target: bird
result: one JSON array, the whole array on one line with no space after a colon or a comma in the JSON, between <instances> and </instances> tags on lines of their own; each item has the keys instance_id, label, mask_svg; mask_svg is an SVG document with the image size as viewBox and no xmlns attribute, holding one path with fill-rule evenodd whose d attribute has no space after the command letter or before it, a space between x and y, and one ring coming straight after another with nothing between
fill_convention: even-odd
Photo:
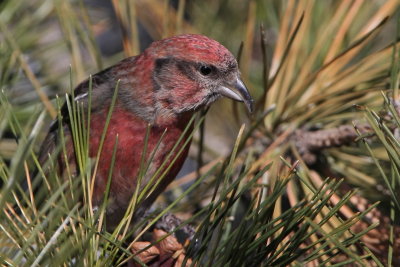
<instances>
[{"instance_id":1,"label":"bird","mask_svg":"<svg viewBox=\"0 0 400 267\"><path fill-rule=\"evenodd\" d=\"M108 225L116 225L121 220L136 190L142 191L151 178L155 175L155 189L150 192L138 206L134 216L141 216L174 179L181 168L188 154L190 142L188 132L193 129L192 116L198 111L209 106L222 96L244 103L250 113L253 109L253 100L248 90L241 79L237 61L230 51L217 41L203 35L195 34L182 34L155 41L139 55L127 58L81 82L74 90L73 100L86 110L82 114L90 109L89 156L94 158L98 155L103 132L114 94L115 100L98 162L98 167L94 176L94 187L91 201L94 207L98 207L104 199L113 155L115 160L111 177L106 215ZM65 175L67 164L73 176L78 176L76 153L73 143L74 138L66 102L61 109L62 118L53 122L42 144L38 159L43 164L61 143L60 130L64 131L66 152L58 154L58 172ZM146 163L150 164L139 185L138 179L143 152ZM174 151L174 145L180 140L180 142ZM146 141L146 154L143 151ZM156 175L161 167L160 175ZM187 141L188 145L182 146Z\"/></svg>"}]
</instances>

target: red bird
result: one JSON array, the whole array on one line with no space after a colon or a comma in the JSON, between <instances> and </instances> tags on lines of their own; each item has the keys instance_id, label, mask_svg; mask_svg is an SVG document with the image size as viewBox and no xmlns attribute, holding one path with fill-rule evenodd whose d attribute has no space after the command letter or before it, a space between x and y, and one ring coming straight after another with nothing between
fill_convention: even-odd
<instances>
[{"instance_id":1,"label":"red bird","mask_svg":"<svg viewBox=\"0 0 400 267\"><path fill-rule=\"evenodd\" d=\"M119 84L118 93L99 160L99 166L95 177L93 197L92 201L95 206L101 204L106 189L116 136L118 135L114 168L112 176L107 214L108 223L115 224L121 219L137 187L142 152L144 148L147 127L150 126L146 157L148 161L154 150L154 156L140 186L140 191L166 159L166 163L162 169L168 171L154 190L140 205L140 210L144 212L175 177L180 169L188 153L189 145L185 147L183 151L171 165L171 161L176 157L188 134L185 134L177 149L172 150L188 124L193 114L200 109L209 105L222 96L244 102L249 110L252 111L253 101L241 79L237 62L232 54L218 42L202 35L184 34L154 42L140 55L127 58L113 66L92 76L92 86L89 149L90 157L96 157L99 149L99 145L112 98L118 80ZM63 127L70 170L76 175L76 160L66 104L63 108ZM42 163L59 143L58 123L54 122L43 144L40 159ZM89 80L85 80L75 90L75 101L80 101L87 110L88 100ZM60 156L60 172L64 172L65 166L64 159ZM167 158L169 151L173 151L171 157ZM161 142L156 150L159 139Z\"/></svg>"}]
</instances>

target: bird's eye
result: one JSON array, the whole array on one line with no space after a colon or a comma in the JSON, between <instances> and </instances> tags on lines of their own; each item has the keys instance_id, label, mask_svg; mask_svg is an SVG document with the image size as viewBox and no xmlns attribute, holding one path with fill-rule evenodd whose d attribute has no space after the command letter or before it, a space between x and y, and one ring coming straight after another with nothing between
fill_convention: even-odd
<instances>
[{"instance_id":1,"label":"bird's eye","mask_svg":"<svg viewBox=\"0 0 400 267\"><path fill-rule=\"evenodd\" d=\"M200 68L200 73L205 76L210 74L212 72L212 68L210 66L202 65Z\"/></svg>"}]
</instances>

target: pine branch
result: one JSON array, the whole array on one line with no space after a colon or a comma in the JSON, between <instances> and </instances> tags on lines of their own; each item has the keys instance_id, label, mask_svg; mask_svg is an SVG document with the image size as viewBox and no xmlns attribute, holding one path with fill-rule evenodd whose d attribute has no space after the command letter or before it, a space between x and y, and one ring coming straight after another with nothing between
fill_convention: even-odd
<instances>
[{"instance_id":1,"label":"pine branch","mask_svg":"<svg viewBox=\"0 0 400 267\"><path fill-rule=\"evenodd\" d=\"M342 125L335 128L314 131L304 130L302 129L296 130L292 138L297 149L305 162L309 165L315 163L317 159L317 155L321 150L334 147L339 147L344 145L348 145L354 142L359 136L359 135L353 125ZM358 125L357 128L361 134L373 134L371 127L368 124Z\"/></svg>"}]
</instances>

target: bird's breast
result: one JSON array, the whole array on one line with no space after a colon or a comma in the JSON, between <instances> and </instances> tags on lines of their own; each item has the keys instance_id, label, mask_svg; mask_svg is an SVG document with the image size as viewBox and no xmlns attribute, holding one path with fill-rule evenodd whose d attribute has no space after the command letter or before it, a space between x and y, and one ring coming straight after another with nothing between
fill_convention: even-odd
<instances>
[{"instance_id":1,"label":"bird's breast","mask_svg":"<svg viewBox=\"0 0 400 267\"><path fill-rule=\"evenodd\" d=\"M158 184L156 189L152 194L147 196L147 203L151 204L155 199L175 177L183 164L188 152L190 142L186 142L188 135L182 136L187 123L180 121L179 124L173 124L161 126L149 126L148 123L131 113L123 110L115 110L112 115L98 160L99 162L94 185L93 201L95 205L100 204L103 199L104 193L106 189L108 177L111 177L110 198L111 203L108 210L110 213L119 212L124 212L138 185L138 178L140 174L144 174L140 185L140 192L150 180ZM105 126L106 116L106 112L100 114L96 114L91 117L90 142L90 153L91 157L96 157L99 151L102 133ZM114 165L111 166L113 154L115 150ZM181 136L181 142L177 143ZM187 143L185 147L183 143Z\"/></svg>"}]
</instances>

